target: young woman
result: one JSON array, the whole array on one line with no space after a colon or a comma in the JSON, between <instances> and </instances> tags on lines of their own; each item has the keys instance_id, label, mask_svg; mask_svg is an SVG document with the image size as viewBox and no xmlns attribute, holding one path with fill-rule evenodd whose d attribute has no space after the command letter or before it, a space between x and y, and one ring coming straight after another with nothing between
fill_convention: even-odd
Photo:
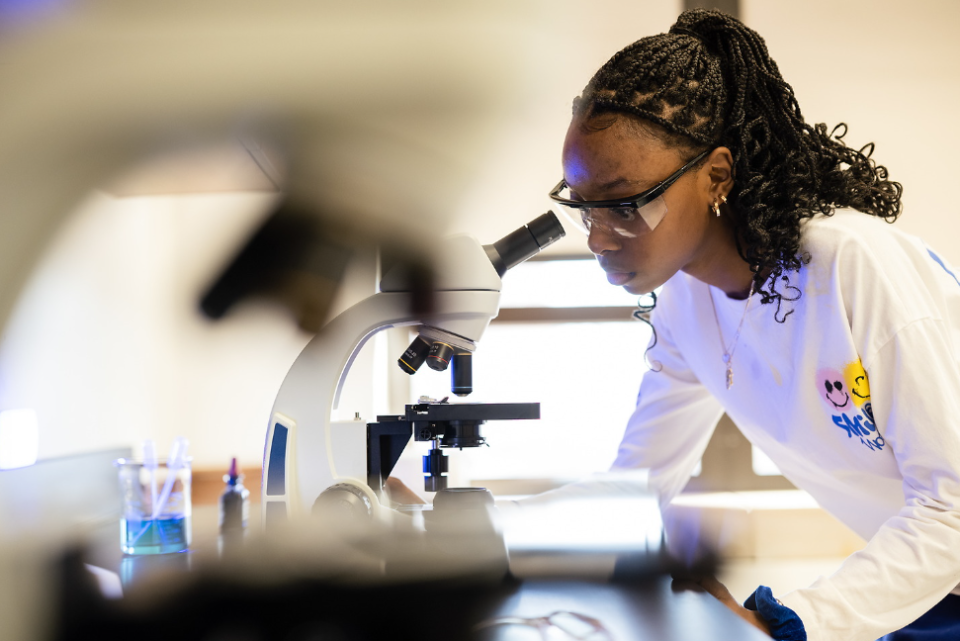
<instances>
[{"instance_id":1,"label":"young woman","mask_svg":"<svg viewBox=\"0 0 960 641\"><path fill-rule=\"evenodd\" d=\"M760 36L721 12L695 10L683 13L668 33L645 38L623 49L599 70L577 101L563 151L564 178L550 196L585 224L589 245L612 283L640 296L663 286L650 318L655 332L635 412L629 423L614 467L648 468L664 507L684 487L722 412L728 413L748 438L774 460L788 479L814 496L821 505L870 542L834 574L777 599L762 585L742 608L714 578L701 584L743 617L778 639L869 641L897 630L888 639L960 639L960 275L920 241L888 225L899 215L901 187L871 160L872 147L851 150L842 140L844 130L808 125Z\"/></svg>"}]
</instances>

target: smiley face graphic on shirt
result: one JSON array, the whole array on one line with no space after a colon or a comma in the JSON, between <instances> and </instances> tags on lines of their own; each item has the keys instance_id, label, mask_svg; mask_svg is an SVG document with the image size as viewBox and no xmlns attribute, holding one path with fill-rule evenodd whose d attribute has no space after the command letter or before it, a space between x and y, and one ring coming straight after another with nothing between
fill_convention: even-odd
<instances>
[{"instance_id":1,"label":"smiley face graphic on shirt","mask_svg":"<svg viewBox=\"0 0 960 641\"><path fill-rule=\"evenodd\" d=\"M818 371L817 376L818 387L822 398L835 410L842 410L850 407L851 403L850 395L848 392L849 386L846 382L846 377L838 370L831 368L826 368Z\"/></svg>"},{"instance_id":2,"label":"smiley face graphic on shirt","mask_svg":"<svg viewBox=\"0 0 960 641\"><path fill-rule=\"evenodd\" d=\"M848 438L857 438L864 446L873 451L881 451L886 443L877 430L872 408L868 375L859 359L846 363L841 369L831 368L822 368L816 372L816 383L819 395L827 405L834 425L843 430Z\"/></svg>"},{"instance_id":3,"label":"smiley face graphic on shirt","mask_svg":"<svg viewBox=\"0 0 960 641\"><path fill-rule=\"evenodd\" d=\"M870 388L867 374L859 359L849 363L843 369L844 380L846 381L850 394L851 401L858 407L862 407L870 401Z\"/></svg>"}]
</instances>

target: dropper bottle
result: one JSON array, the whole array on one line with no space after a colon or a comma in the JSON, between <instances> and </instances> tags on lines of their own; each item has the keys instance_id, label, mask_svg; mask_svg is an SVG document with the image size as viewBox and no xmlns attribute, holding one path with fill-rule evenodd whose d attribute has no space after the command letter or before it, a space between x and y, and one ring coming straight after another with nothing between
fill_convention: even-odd
<instances>
[{"instance_id":1,"label":"dropper bottle","mask_svg":"<svg viewBox=\"0 0 960 641\"><path fill-rule=\"evenodd\" d=\"M248 524L249 507L249 490L244 487L243 482L244 475L240 474L237 465L237 460L234 456L231 461L229 471L223 478L226 486L220 498L219 507L219 527L221 535L241 535Z\"/></svg>"}]
</instances>

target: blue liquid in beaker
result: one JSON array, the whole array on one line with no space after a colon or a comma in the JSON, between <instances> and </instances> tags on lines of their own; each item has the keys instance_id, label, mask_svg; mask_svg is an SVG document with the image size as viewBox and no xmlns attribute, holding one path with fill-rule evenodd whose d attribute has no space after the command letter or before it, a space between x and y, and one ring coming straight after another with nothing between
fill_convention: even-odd
<instances>
[{"instance_id":1,"label":"blue liquid in beaker","mask_svg":"<svg viewBox=\"0 0 960 641\"><path fill-rule=\"evenodd\" d=\"M121 549L126 554L160 554L180 552L188 549L190 542L190 516L171 515L153 519L121 519Z\"/></svg>"}]
</instances>

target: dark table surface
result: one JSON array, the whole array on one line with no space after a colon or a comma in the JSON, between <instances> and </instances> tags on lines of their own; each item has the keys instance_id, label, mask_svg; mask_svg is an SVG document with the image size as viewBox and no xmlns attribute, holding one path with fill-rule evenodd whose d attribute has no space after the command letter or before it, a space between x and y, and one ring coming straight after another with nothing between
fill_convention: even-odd
<instances>
[{"instance_id":1,"label":"dark table surface","mask_svg":"<svg viewBox=\"0 0 960 641\"><path fill-rule=\"evenodd\" d=\"M535 639L572 638L644 641L703 640L714 639L748 641L770 638L741 620L709 594L689 591L675 592L668 576L648 577L643 581L607 582L563 575L547 578L525 578L493 591L464 593L475 603L450 606L452 595L432 586L410 590L389 588L389 592L372 594L373 599L390 599L395 610L410 616L400 615L395 625L398 639L414 617L430 618L438 607L462 611L445 614L460 618L449 630L471 630L466 639ZM85 561L119 574L126 588L134 587L153 573L189 571L196 568L195 560L201 555L215 550L217 543L217 511L215 505L195 508L193 520L193 550L188 553L134 557L124 556L119 550L119 528L105 528L99 541L87 550ZM256 600L256 608L269 610L275 602L273 596L236 592L231 598ZM567 637L546 629L553 622L583 634L597 628L591 636ZM343 617L354 617L353 605L366 597L358 593L339 609ZM434 638L419 620L416 626L421 638ZM251 529L258 526L258 510L252 509L252 520ZM290 617L289 602L279 607ZM343 638L380 638L361 634L356 637L348 635ZM193 595L194 600L203 598L202 589Z\"/></svg>"}]
</instances>

